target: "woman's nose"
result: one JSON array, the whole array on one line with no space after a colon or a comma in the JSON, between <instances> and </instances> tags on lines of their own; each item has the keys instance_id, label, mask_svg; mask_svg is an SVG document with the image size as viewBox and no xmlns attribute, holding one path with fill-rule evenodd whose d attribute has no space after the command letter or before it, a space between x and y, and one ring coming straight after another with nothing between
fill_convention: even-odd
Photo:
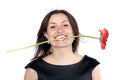
<instances>
[{"instance_id":1,"label":"woman's nose","mask_svg":"<svg viewBox=\"0 0 120 80\"><path fill-rule=\"evenodd\" d=\"M57 26L57 32L63 32L64 31L63 27L59 26L58 28Z\"/></svg>"}]
</instances>

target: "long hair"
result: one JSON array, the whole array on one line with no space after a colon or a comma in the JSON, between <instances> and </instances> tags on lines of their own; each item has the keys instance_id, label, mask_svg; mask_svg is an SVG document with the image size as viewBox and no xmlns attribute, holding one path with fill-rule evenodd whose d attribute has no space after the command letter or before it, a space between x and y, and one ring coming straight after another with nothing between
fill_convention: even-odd
<instances>
[{"instance_id":1,"label":"long hair","mask_svg":"<svg viewBox=\"0 0 120 80\"><path fill-rule=\"evenodd\" d=\"M73 31L74 35L79 35L79 31L77 23L75 19L70 13L65 10L54 10L50 12L44 17L44 18L42 22L39 30L37 35L37 39L36 43L39 43L47 40L47 39L44 35L44 34L47 30L49 20L52 15L55 14L61 13L66 15L69 21ZM51 45L47 43L37 46L36 47L36 52L33 58L34 59L38 58L42 58L50 54L51 54L50 51L50 49ZM79 38L75 38L75 39L72 44L72 48L73 52L76 52L77 50L77 48L79 44Z\"/></svg>"}]
</instances>

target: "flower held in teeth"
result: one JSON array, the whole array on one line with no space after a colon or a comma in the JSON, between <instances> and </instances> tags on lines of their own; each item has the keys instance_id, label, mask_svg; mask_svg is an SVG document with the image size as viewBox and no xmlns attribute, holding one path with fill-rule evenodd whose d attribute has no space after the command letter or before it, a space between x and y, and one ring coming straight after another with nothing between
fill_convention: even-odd
<instances>
[{"instance_id":1,"label":"flower held in teeth","mask_svg":"<svg viewBox=\"0 0 120 80\"><path fill-rule=\"evenodd\" d=\"M56 37L56 40L64 40L65 38L65 36L60 36Z\"/></svg>"}]
</instances>

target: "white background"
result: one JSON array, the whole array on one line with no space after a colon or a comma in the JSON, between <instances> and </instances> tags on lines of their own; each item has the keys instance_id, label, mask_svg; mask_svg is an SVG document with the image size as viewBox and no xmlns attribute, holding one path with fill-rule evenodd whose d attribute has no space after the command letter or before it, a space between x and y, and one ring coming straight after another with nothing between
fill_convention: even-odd
<instances>
[{"instance_id":1,"label":"white background","mask_svg":"<svg viewBox=\"0 0 120 80\"><path fill-rule=\"evenodd\" d=\"M42 0L44 1L36 0L1 0L0 3L0 80L23 80L25 70L24 67L30 60L33 56L34 54L34 48L31 48L23 50L10 53L6 53L6 51L12 49L21 47L33 44L36 42L36 35L42 20L45 15L50 11L54 9L64 9L70 12L76 19L78 23L79 27L81 33L95 36L99 36L99 29L103 29L104 27L109 30L110 35L109 36L106 48L105 50L101 50L99 41L98 40L90 39L81 40L79 50L79 54L86 54L90 56L95 58L100 61L101 65L102 80L120 80L119 74L120 70L120 64L119 59L120 61L119 55L120 51L120 44L119 42L120 38L119 36L120 32L118 28L120 27L120 4L119 0Z\"/></svg>"}]
</instances>

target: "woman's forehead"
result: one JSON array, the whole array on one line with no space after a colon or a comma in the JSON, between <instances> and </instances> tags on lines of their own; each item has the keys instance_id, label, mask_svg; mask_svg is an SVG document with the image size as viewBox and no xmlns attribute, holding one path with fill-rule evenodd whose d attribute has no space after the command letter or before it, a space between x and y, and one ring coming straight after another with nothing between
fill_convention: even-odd
<instances>
[{"instance_id":1,"label":"woman's forehead","mask_svg":"<svg viewBox=\"0 0 120 80\"><path fill-rule=\"evenodd\" d=\"M68 17L64 14L60 13L58 14L54 14L50 17L49 21L50 25L52 23L53 24L58 21L61 21L62 23L67 22L69 22Z\"/></svg>"}]
</instances>

